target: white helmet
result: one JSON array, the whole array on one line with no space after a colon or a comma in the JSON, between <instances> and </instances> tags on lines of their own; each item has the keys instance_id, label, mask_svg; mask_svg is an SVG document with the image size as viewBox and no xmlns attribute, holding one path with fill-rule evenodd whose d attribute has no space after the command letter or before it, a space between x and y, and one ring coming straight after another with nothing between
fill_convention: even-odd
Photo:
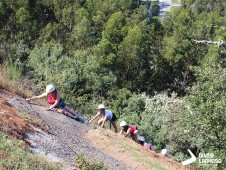
<instances>
[{"instance_id":1,"label":"white helmet","mask_svg":"<svg viewBox=\"0 0 226 170\"><path fill-rule=\"evenodd\" d=\"M140 141L145 142L145 140L144 136L141 136L137 139Z\"/></svg>"},{"instance_id":2,"label":"white helmet","mask_svg":"<svg viewBox=\"0 0 226 170\"><path fill-rule=\"evenodd\" d=\"M46 89L46 93L50 93L56 90L55 86L51 84L47 85Z\"/></svg>"},{"instance_id":3,"label":"white helmet","mask_svg":"<svg viewBox=\"0 0 226 170\"><path fill-rule=\"evenodd\" d=\"M100 104L98 107L98 109L105 109L105 105L104 104Z\"/></svg>"},{"instance_id":4,"label":"white helmet","mask_svg":"<svg viewBox=\"0 0 226 170\"><path fill-rule=\"evenodd\" d=\"M162 149L161 152L162 155L166 155L167 153L167 149Z\"/></svg>"},{"instance_id":5,"label":"white helmet","mask_svg":"<svg viewBox=\"0 0 226 170\"><path fill-rule=\"evenodd\" d=\"M123 120L120 124L120 127L126 126L128 124L124 121Z\"/></svg>"}]
</instances>

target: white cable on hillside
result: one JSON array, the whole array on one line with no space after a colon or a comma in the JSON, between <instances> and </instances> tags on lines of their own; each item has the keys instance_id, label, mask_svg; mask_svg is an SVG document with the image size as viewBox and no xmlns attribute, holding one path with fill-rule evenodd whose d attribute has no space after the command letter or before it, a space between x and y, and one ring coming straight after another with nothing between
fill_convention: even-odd
<instances>
[{"instance_id":1,"label":"white cable on hillside","mask_svg":"<svg viewBox=\"0 0 226 170\"><path fill-rule=\"evenodd\" d=\"M192 39L193 42L196 43L211 44L217 44L219 48L221 47L224 49L220 52L225 53L226 53L226 45L223 40L218 39L220 40L219 41L205 40L196 40Z\"/></svg>"}]
</instances>

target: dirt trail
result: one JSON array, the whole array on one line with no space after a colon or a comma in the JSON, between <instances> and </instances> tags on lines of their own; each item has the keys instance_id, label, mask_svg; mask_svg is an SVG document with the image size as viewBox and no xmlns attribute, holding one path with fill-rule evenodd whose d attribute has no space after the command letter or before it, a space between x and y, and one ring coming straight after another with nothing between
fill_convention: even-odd
<instances>
[{"instance_id":1,"label":"dirt trail","mask_svg":"<svg viewBox=\"0 0 226 170\"><path fill-rule=\"evenodd\" d=\"M51 111L46 111L44 107L42 106L27 103L24 99L16 95L7 92L7 91L0 89L0 121L4 119L5 124L14 124L15 127L10 125L12 133L19 131L20 137L25 135L25 139L30 145L31 150L35 153L40 154L52 161L58 161L63 165L62 170L73 170L77 168L74 165L74 158L79 154L83 154L85 159L89 162L103 162L108 169L113 170L160 170L178 170L183 168L179 163L164 157L152 151L144 150L141 146L127 138L122 137L110 130L99 128L95 129L88 125L76 121L62 114ZM39 123L33 123L28 124L25 120L20 120L16 113L17 112L15 108L23 112L28 114L31 119L39 120Z\"/></svg>"}]
</instances>

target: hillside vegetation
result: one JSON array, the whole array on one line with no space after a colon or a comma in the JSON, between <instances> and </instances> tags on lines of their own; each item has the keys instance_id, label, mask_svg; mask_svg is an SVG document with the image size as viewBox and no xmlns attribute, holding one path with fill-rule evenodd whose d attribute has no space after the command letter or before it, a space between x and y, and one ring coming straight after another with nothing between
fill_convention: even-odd
<instances>
[{"instance_id":1,"label":"hillside vegetation","mask_svg":"<svg viewBox=\"0 0 226 170\"><path fill-rule=\"evenodd\" d=\"M222 159L223 163L207 165L209 169L225 169L226 131L225 93L226 21L226 0L181 0L181 7L176 7L164 16L164 20L160 21L158 17L158 2L153 2L149 5L142 5L136 0L75 0L1 0L0 5L0 63L6 67L8 77L15 81L21 81L24 86L24 81L29 79L34 82L37 94L43 91L48 83L55 84L69 105L87 115L94 113L98 104L103 103L119 117L119 121L124 120L139 127L140 135L144 135L148 142L152 143L159 152L163 147L168 149L173 159L181 161L189 157L187 149L191 149L197 157L200 153L213 153L215 159ZM195 166L202 169L204 167L196 160ZM217 44L205 42L220 42Z\"/></svg>"}]
</instances>

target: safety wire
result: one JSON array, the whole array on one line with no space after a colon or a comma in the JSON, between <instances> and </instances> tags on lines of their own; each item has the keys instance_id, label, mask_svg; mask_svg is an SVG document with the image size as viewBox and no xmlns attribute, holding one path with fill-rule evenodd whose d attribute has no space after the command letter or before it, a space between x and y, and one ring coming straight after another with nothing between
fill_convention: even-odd
<instances>
[{"instance_id":1,"label":"safety wire","mask_svg":"<svg viewBox=\"0 0 226 170\"><path fill-rule=\"evenodd\" d=\"M45 117L50 118L53 120L59 121L64 124L68 123L68 122L61 120L60 120L56 118L45 115ZM44 106L36 103L29 103L33 105L42 106L42 107ZM26 113L28 113L35 112L33 110L29 112ZM50 110L54 112L56 111L52 110ZM66 117L68 117L67 115ZM70 119L69 118L69 120L70 120ZM51 133L51 132L50 131L50 133Z\"/></svg>"},{"instance_id":2,"label":"safety wire","mask_svg":"<svg viewBox=\"0 0 226 170\"><path fill-rule=\"evenodd\" d=\"M32 109L39 117L48 127L51 131L50 133L48 130L49 133L55 136L64 144L75 154L78 156L79 154L72 149L73 148L69 146L69 144L59 137L57 134L53 133L53 130L47 122L43 119L42 118L38 112L34 109L30 103L28 103L29 105Z\"/></svg>"}]
</instances>

